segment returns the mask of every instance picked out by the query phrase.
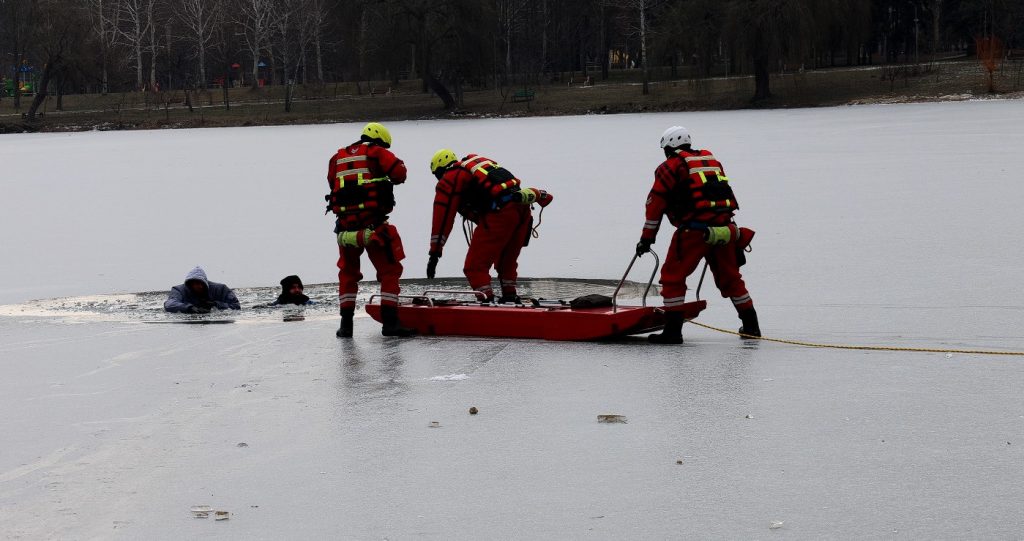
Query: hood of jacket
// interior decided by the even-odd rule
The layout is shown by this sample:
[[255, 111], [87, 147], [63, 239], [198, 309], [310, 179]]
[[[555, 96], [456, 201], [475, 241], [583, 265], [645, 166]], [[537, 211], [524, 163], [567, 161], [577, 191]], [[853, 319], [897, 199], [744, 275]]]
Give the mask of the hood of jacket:
[[183, 282], [187, 284], [191, 280], [198, 280], [202, 282], [209, 288], [209, 281], [205, 272], [200, 266], [196, 266], [190, 271], [189, 271]]

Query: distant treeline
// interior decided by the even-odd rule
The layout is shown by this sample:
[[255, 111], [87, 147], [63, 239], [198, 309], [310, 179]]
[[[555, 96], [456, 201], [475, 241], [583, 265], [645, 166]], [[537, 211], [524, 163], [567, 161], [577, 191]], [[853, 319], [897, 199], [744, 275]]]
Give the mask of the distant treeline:
[[411, 79], [424, 90], [436, 93], [446, 107], [457, 107], [465, 90], [542, 84], [567, 80], [599, 82], [618, 70], [640, 70], [644, 93], [652, 72], [673, 77], [755, 75], [755, 100], [770, 96], [769, 74], [782, 71], [883, 63], [927, 62], [952, 54], [973, 54], [977, 38], [997, 37], [1000, 55], [1024, 43], [1024, 0], [320, 0], [0, 0], [0, 68], [3, 80], [0, 96], [19, 103], [22, 95], [150, 90], [349, 81], [394, 84]]

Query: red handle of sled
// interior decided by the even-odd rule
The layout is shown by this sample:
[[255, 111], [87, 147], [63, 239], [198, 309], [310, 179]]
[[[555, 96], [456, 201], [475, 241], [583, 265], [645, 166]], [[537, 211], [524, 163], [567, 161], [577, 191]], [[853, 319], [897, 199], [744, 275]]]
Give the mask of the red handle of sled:
[[464, 295], [471, 295], [481, 300], [483, 300], [487, 298], [485, 294], [480, 291], [472, 290], [424, 290], [420, 296], [426, 296], [430, 294]]
[[[631, 260], [612, 297], [613, 307], [613, 313], [617, 311], [617, 296], [619, 292], [630, 272], [635, 262], [640, 256], [639, 254], [635, 254]], [[642, 306], [646, 307], [646, 298], [652, 286], [655, 277], [660, 266], [660, 259], [654, 251], [649, 252], [654, 258], [656, 263], [644, 292], [642, 302]]]
[[[430, 306], [434, 306], [434, 298], [427, 296], [430, 294], [465, 295], [473, 295], [479, 300], [486, 300], [486, 296], [482, 292], [471, 290], [427, 290], [417, 295], [398, 295], [399, 298], [410, 299], [423, 299], [427, 301]], [[372, 304], [375, 299], [382, 296], [381, 294], [372, 294], [366, 304]]]

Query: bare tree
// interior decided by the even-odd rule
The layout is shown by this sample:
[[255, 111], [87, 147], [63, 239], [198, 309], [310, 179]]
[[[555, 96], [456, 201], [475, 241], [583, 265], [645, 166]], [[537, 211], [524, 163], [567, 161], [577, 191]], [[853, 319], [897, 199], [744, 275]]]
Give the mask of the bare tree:
[[121, 10], [120, 0], [84, 0], [84, 7], [88, 12], [92, 38], [99, 46], [101, 72], [100, 76], [101, 86], [101, 94], [106, 95], [109, 91], [109, 70], [111, 53], [118, 42]]
[[144, 55], [147, 50], [147, 42], [150, 32], [151, 17], [146, 17], [153, 0], [122, 0], [120, 4], [119, 17], [122, 24], [118, 28], [118, 33], [120, 37], [129, 48], [129, 55], [134, 63], [136, 72], [136, 89], [143, 89], [143, 77]]
[[657, 0], [622, 0], [621, 6], [635, 13], [631, 19], [635, 22], [629, 26], [633, 34], [637, 36], [640, 42], [640, 48], [641, 62], [643, 74], [642, 94], [646, 95], [649, 94], [649, 82], [650, 78], [648, 54], [648, 43], [651, 25], [649, 17], [652, 9], [657, 5], [664, 2]]
[[931, 8], [932, 16], [932, 43], [931, 47], [932, 57], [932, 62], [936, 61], [940, 41], [941, 19], [943, 0], [931, 0], [929, 3]]
[[271, 28], [271, 44], [277, 47], [271, 47], [272, 64], [276, 64], [277, 59], [273, 49], [277, 49], [280, 58], [281, 78], [281, 84], [288, 84], [290, 77], [291, 48], [290, 50], [293, 27], [298, 16], [301, 5], [291, 0], [276, 0], [272, 5]]
[[235, 21], [240, 27], [246, 46], [252, 57], [252, 74], [253, 86], [255, 89], [259, 76], [259, 65], [261, 53], [268, 49], [273, 24], [274, 10], [274, 0], [240, 0], [235, 15]]
[[326, 27], [328, 19], [330, 15], [326, 0], [309, 0], [304, 9], [305, 17], [305, 21], [302, 26], [303, 30], [309, 32], [316, 60], [316, 70], [317, 82], [324, 83], [323, 56], [323, 34]]
[[26, 116], [28, 122], [34, 122], [39, 109], [47, 98], [50, 81], [54, 74], [65, 69], [64, 63], [66, 54], [77, 46], [81, 47], [83, 24], [75, 17], [79, 14], [74, 10], [66, 9], [63, 0], [37, 0], [38, 16], [36, 21], [37, 31], [33, 44], [37, 57], [44, 61], [43, 70], [35, 90], [35, 95]]
[[206, 89], [208, 80], [206, 66], [206, 53], [213, 41], [216, 28], [221, 24], [224, 8], [224, 0], [182, 0], [177, 7], [176, 15], [185, 30], [188, 39], [196, 54], [198, 74], [199, 88]]
[[512, 53], [513, 37], [523, 14], [524, 10], [530, 2], [530, 0], [496, 0], [496, 6], [499, 18], [498, 21], [502, 39], [505, 45], [505, 72], [507, 77], [512, 74]]
[[806, 36], [811, 34], [810, 28], [814, 25], [814, 17], [808, 3], [800, 0], [732, 0], [730, 7], [730, 20], [731, 28], [729, 34], [741, 37], [738, 45], [752, 59], [755, 83], [754, 101], [770, 98], [770, 69], [776, 61], [796, 51], [806, 43]]
[[303, 83], [307, 82], [308, 62], [308, 56], [309, 48], [315, 44], [317, 31], [316, 27], [318, 18], [316, 0], [302, 0], [297, 9], [299, 19], [295, 36], [298, 47], [297, 58], [291, 75], [291, 79], [298, 81], [300, 68], [303, 75]]
[[145, 4], [145, 9], [146, 25], [148, 29], [148, 51], [150, 55], [150, 64], [149, 87], [154, 90], [157, 88], [156, 70], [158, 45], [156, 35], [157, 24], [154, 16], [155, 4], [155, 0], [148, 0]]
[[646, 95], [649, 94], [649, 64], [647, 48], [648, 29], [647, 14], [652, 0], [633, 0], [634, 8], [639, 12], [639, 33], [641, 45], [641, 55], [643, 71], [643, 77], [642, 94]]
[[[357, 0], [353, 3], [358, 5], [359, 16], [358, 28], [356, 32], [357, 38], [355, 45], [357, 60], [356, 70], [357, 90], [361, 93], [358, 81], [369, 78], [367, 63], [369, 56], [379, 49], [379, 42], [371, 39], [371, 30], [382, 25], [382, 21], [391, 15], [392, 4], [375, 0]], [[397, 1], [398, 9], [404, 9], [404, 5], [401, 1]]]
[[38, 7], [38, 0], [3, 0], [0, 4], [0, 15], [0, 36], [6, 35], [8, 45], [14, 60], [13, 81], [13, 105], [15, 109], [20, 109], [21, 90], [20, 90], [22, 67], [26, 59], [27, 48], [33, 40], [33, 35], [36, 30], [36, 23]]

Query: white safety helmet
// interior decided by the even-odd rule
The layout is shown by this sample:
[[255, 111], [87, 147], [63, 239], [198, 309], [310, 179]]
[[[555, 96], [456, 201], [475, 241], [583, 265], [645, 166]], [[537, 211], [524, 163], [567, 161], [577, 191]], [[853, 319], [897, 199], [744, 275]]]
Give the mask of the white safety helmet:
[[685, 127], [679, 126], [672, 126], [665, 131], [662, 136], [660, 142], [660, 146], [663, 148], [675, 148], [691, 144], [691, 137], [689, 132]]

